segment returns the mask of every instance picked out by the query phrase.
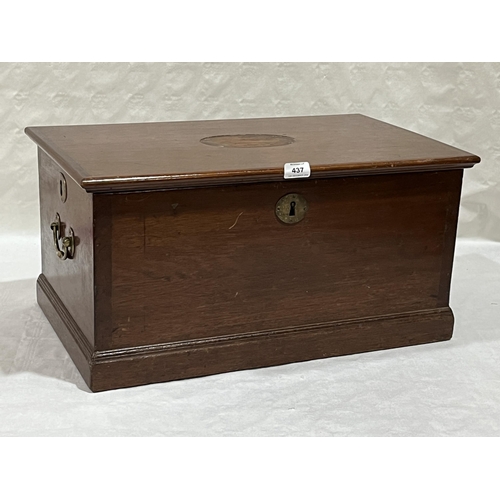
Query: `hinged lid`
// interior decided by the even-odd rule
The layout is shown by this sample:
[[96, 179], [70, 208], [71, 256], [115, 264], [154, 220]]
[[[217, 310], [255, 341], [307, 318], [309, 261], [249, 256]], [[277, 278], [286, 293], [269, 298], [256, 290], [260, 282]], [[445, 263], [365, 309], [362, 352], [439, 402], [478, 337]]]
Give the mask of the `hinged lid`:
[[480, 157], [423, 136], [362, 115], [323, 116], [125, 124], [28, 127], [25, 132], [76, 181], [89, 192], [103, 192], [126, 191], [283, 180], [284, 164], [292, 162], [310, 162], [312, 179], [340, 176], [465, 168], [480, 162]]

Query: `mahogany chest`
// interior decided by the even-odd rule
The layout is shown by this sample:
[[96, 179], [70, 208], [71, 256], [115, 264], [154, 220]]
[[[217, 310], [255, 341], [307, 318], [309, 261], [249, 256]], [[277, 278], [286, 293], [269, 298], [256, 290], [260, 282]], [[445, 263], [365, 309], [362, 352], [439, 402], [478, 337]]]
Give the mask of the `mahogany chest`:
[[302, 117], [108, 125], [32, 127], [25, 130], [38, 146], [42, 253], [42, 273], [37, 281], [38, 302], [92, 391], [97, 391], [445, 340], [452, 336], [453, 316], [448, 302], [463, 170], [480, 161], [477, 156], [389, 124], [360, 115]]

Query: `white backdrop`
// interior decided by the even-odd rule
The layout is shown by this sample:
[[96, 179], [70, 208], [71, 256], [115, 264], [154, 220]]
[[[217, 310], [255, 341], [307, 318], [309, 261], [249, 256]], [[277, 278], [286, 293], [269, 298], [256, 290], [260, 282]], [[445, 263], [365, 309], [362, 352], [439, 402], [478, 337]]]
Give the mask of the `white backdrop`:
[[[8, 404], [0, 405], [0, 433], [63, 434], [278, 434], [407, 435], [500, 434], [499, 345], [496, 330], [499, 318], [498, 296], [500, 223], [500, 141], [500, 63], [316, 63], [171, 63], [101, 63], [13, 64], [0, 64], [0, 283], [0, 392], [20, 411], [12, 412]], [[459, 228], [459, 241], [452, 293], [457, 321], [454, 343], [275, 368], [96, 395], [86, 393], [82, 382], [34, 300], [34, 281], [40, 269], [36, 146], [23, 134], [25, 126], [209, 119], [351, 113], [365, 114], [437, 139], [480, 156], [483, 162], [465, 173]], [[155, 418], [164, 412], [168, 400], [170, 406], [169, 427], [155, 425]], [[106, 425], [127, 406], [132, 413], [116, 427]], [[49, 399], [58, 413], [70, 412], [70, 421], [50, 413]], [[28, 420], [21, 418], [23, 405], [36, 410]], [[103, 412], [108, 421], [93, 420], [92, 408]], [[378, 380], [367, 393], [362, 393], [368, 380]], [[375, 412], [374, 421], [364, 423], [370, 411]], [[150, 408], [147, 416], [140, 414], [144, 404]], [[472, 380], [462, 371], [468, 365]]]

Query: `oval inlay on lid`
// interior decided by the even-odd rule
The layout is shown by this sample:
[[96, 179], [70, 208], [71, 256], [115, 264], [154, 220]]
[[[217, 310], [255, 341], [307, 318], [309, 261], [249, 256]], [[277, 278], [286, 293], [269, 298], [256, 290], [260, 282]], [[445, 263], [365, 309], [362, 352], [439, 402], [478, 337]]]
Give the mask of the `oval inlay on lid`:
[[206, 145], [218, 147], [241, 148], [249, 148], [268, 147], [283, 146], [288, 145], [294, 142], [294, 138], [288, 136], [265, 134], [239, 134], [235, 135], [226, 135], [214, 136], [203, 138], [200, 142]]

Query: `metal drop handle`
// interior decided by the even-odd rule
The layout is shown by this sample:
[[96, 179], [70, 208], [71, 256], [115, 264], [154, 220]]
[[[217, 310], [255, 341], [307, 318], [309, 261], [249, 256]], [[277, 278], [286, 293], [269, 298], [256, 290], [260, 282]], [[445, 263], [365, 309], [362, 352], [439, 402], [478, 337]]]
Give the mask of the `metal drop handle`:
[[[57, 256], [62, 260], [66, 260], [68, 258], [73, 258], [75, 243], [74, 233], [71, 227], [69, 231], [69, 236], [63, 237], [61, 238], [61, 223], [59, 214], [57, 212], [55, 221], [51, 223], [51, 227], [53, 234], [53, 238], [54, 244], [56, 251]], [[62, 244], [62, 250], [59, 246], [59, 238]]]

